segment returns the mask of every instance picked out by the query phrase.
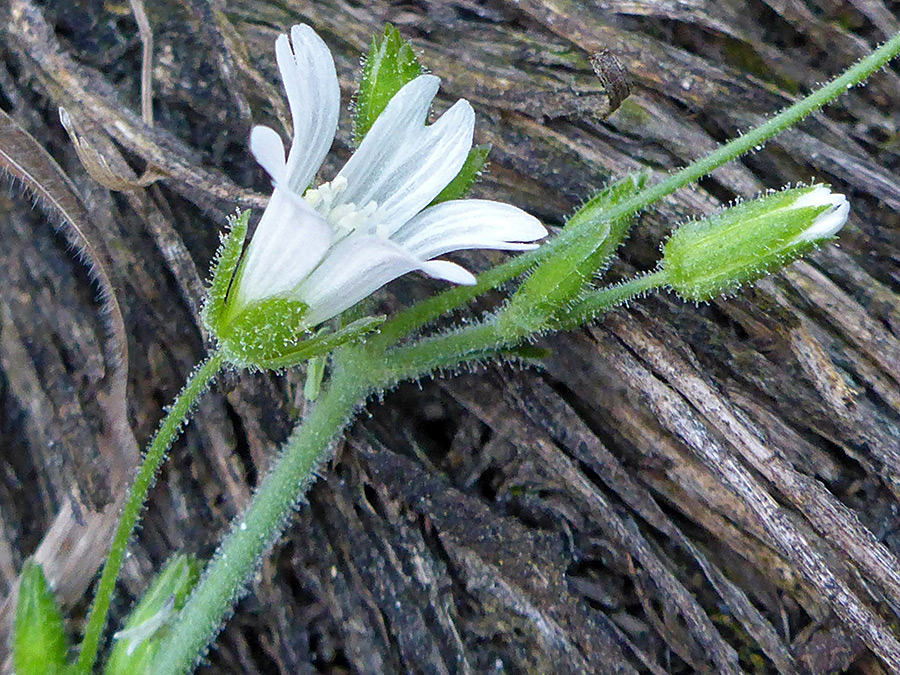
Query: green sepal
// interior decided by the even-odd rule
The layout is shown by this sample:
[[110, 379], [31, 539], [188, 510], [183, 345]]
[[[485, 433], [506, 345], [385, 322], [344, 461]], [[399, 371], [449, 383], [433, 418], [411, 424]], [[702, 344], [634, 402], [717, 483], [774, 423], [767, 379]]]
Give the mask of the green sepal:
[[294, 351], [308, 331], [302, 321], [308, 310], [307, 305], [299, 301], [276, 297], [255, 303], [243, 309], [235, 317], [228, 316], [219, 324], [217, 335], [226, 360], [237, 366], [256, 366]]
[[576, 301], [597, 275], [604, 269], [629, 230], [632, 220], [631, 216], [610, 220], [606, 216], [609, 210], [640, 191], [646, 183], [647, 174], [642, 172], [630, 175], [611, 184], [597, 193], [566, 222], [565, 229], [577, 231], [577, 235], [568, 247], [558, 250], [537, 267], [519, 288], [498, 318], [498, 322], [508, 322], [515, 327], [515, 332], [533, 333], [552, 326], [554, 316]]
[[201, 318], [204, 325], [210, 332], [216, 334], [225, 309], [227, 295], [240, 259], [248, 227], [251, 211], [247, 210], [228, 217], [228, 230], [221, 238], [221, 242], [212, 265], [212, 278], [201, 314]]
[[24, 566], [21, 577], [15, 618], [12, 645], [13, 666], [17, 675], [62, 675], [68, 670], [67, 655], [69, 647], [63, 617], [54, 595], [48, 586], [41, 565], [29, 560]]
[[169, 560], [163, 569], [157, 576], [125, 621], [122, 631], [116, 634], [116, 640], [104, 670], [104, 675], [131, 675], [137, 673], [149, 673], [151, 664], [168, 631], [169, 620], [183, 607], [189, 594], [199, 579], [199, 564], [193, 556], [178, 554]]
[[325, 355], [348, 343], [364, 340], [365, 336], [375, 331], [385, 320], [386, 316], [374, 316], [361, 318], [336, 331], [322, 335], [317, 335], [298, 344], [295, 349], [284, 353], [277, 357], [266, 360], [261, 360], [252, 364], [259, 368], [277, 370], [296, 366], [312, 358]]
[[801, 197], [820, 186], [790, 189], [735, 205], [706, 219], [684, 223], [677, 228], [663, 246], [662, 268], [666, 273], [669, 286], [684, 300], [701, 302], [733, 293], [741, 286], [755, 281], [784, 267], [832, 238], [828, 237], [815, 241], [797, 240], [829, 206], [806, 206], [798, 209], [792, 205]]
[[423, 71], [411, 44], [405, 41], [397, 29], [388, 23], [380, 41], [374, 36], [362, 69], [359, 88], [354, 100], [353, 113], [354, 143], [358, 146], [393, 96], [406, 84], [418, 77]]
[[491, 148], [491, 144], [484, 144], [473, 147], [470, 151], [462, 168], [456, 176], [434, 199], [430, 205], [434, 205], [446, 201], [460, 199], [466, 195], [483, 171], [487, 162], [487, 158]]

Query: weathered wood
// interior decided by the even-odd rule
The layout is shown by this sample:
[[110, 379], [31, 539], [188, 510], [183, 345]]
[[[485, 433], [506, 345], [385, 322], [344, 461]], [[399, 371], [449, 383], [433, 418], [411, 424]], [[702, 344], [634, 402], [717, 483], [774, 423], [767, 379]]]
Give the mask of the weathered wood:
[[[840, 243], [739, 295], [695, 308], [664, 294], [636, 302], [589, 329], [545, 339], [550, 354], [540, 371], [493, 365], [391, 392], [361, 419], [218, 642], [207, 673], [402, 672], [743, 672], [818, 673], [900, 667], [895, 627], [900, 606], [897, 511], [900, 494], [900, 172], [900, 75], [893, 68], [738, 164], [719, 169], [694, 190], [683, 190], [640, 218], [610, 278], [653, 266], [661, 238], [677, 220], [788, 182], [827, 181], [852, 198], [853, 214]], [[0, 480], [0, 630], [8, 631], [18, 570], [38, 550], [78, 632], [87, 587], [102, 559], [121, 490], [136, 461], [129, 435], [144, 443], [202, 352], [205, 338], [196, 317], [206, 270], [225, 216], [238, 205], [261, 208], [269, 183], [245, 149], [250, 120], [289, 123], [273, 60], [273, 38], [296, 22], [310, 22], [333, 48], [346, 99], [370, 36], [390, 20], [416, 45], [429, 68], [443, 79], [438, 111], [464, 95], [478, 110], [477, 141], [493, 143], [491, 169], [475, 193], [517, 203], [554, 225], [609, 177], [646, 167], [658, 176], [697, 157], [847, 66], [900, 25], [893, 5], [878, 0], [719, 2], [521, 0], [517, 2], [313, 3], [238, 0], [144, 1], [154, 36], [154, 127], [140, 118], [141, 46], [137, 25], [124, 4], [10, 0], [0, 6], [0, 106], [53, 155], [74, 183], [90, 224], [85, 236], [102, 257], [121, 307], [128, 340], [128, 400], [108, 400], [118, 364], [98, 293], [60, 225], [17, 187], [0, 198], [0, 392], [3, 471]], [[177, 549], [208, 556], [229, 519], [239, 511], [302, 407], [298, 377], [227, 374], [206, 398], [158, 484], [121, 582], [113, 617], [120, 618], [162, 562]], [[60, 104], [113, 171], [131, 180], [150, 166], [167, 176], [149, 189], [112, 194], [87, 176], [57, 118]], [[606, 49], [629, 71], [633, 92], [607, 120], [609, 102], [589, 59]], [[389, 309], [438, 287], [411, 278], [394, 284], [378, 298]], [[349, 155], [350, 125], [343, 121], [326, 175]], [[464, 260], [483, 267], [497, 254], [470, 254]], [[865, 646], [878, 647], [880, 667]]]

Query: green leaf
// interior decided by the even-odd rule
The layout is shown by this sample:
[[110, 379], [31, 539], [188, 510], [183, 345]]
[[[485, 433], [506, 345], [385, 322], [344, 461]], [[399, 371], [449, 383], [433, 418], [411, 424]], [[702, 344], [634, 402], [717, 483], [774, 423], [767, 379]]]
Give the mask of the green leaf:
[[253, 365], [263, 369], [279, 369], [293, 367], [310, 359], [330, 353], [335, 349], [348, 343], [364, 340], [365, 336], [376, 330], [385, 320], [384, 316], [361, 318], [334, 332], [316, 336], [299, 343], [296, 348], [272, 359], [259, 361]]
[[53, 593], [49, 588], [40, 565], [28, 560], [22, 572], [15, 618], [12, 649], [15, 672], [19, 675], [54, 675], [64, 673], [67, 667], [68, 640], [65, 631], [64, 620]]
[[388, 23], [380, 41], [374, 37], [362, 70], [359, 89], [356, 95], [353, 109], [354, 129], [354, 144], [359, 145], [377, 118], [385, 108], [390, 100], [404, 85], [418, 77], [423, 71], [411, 44], [404, 40], [396, 28]]
[[487, 162], [487, 157], [491, 149], [490, 143], [473, 147], [470, 151], [462, 168], [456, 176], [432, 201], [431, 205], [464, 197], [483, 171]]
[[225, 309], [227, 296], [234, 274], [239, 262], [248, 226], [251, 211], [247, 210], [228, 217], [228, 230], [223, 236], [212, 266], [212, 279], [201, 315], [204, 326], [214, 334], [218, 334], [218, 327]]
[[183, 607], [188, 595], [199, 579], [199, 565], [193, 556], [178, 554], [171, 559], [157, 576], [126, 620], [123, 629], [115, 635], [115, 644], [105, 667], [104, 675], [129, 675], [149, 672], [150, 665], [167, 633], [169, 620]]
[[551, 326], [556, 315], [575, 302], [593, 280], [606, 266], [627, 233], [632, 220], [631, 216], [609, 221], [605, 214], [614, 206], [641, 190], [646, 182], [646, 173], [632, 174], [608, 186], [599, 192], [571, 217], [564, 229], [574, 229], [579, 233], [570, 246], [558, 251], [539, 265], [523, 283], [498, 318], [498, 323], [506, 322], [514, 334], [530, 334]]

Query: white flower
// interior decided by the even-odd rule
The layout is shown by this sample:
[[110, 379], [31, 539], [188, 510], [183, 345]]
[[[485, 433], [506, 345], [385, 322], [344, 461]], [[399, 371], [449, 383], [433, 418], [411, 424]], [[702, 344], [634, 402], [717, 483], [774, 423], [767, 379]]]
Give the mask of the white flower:
[[390, 101], [357, 150], [333, 180], [307, 190], [332, 144], [340, 112], [340, 91], [333, 60], [325, 42], [307, 25], [296, 26], [276, 40], [277, 61], [289, 101], [295, 133], [287, 160], [278, 133], [262, 125], [251, 130], [250, 151], [272, 178], [275, 190], [247, 250], [231, 292], [237, 310], [271, 298], [288, 298], [309, 306], [303, 322], [310, 327], [340, 313], [390, 281], [413, 270], [463, 285], [475, 283], [474, 276], [456, 263], [432, 259], [451, 251], [476, 248], [522, 250], [537, 247], [530, 243], [548, 234], [537, 219], [510, 205], [486, 200], [453, 200], [426, 208], [461, 169], [473, 142], [474, 112], [467, 101], [459, 100], [433, 124], [424, 124], [440, 78], [424, 74], [403, 87]]

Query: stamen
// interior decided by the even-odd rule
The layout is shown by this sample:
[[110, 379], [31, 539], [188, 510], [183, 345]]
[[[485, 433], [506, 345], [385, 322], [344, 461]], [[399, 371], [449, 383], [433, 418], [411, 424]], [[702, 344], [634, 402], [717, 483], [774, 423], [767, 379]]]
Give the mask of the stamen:
[[378, 207], [376, 201], [371, 201], [362, 208], [358, 208], [355, 203], [350, 202], [334, 205], [338, 196], [347, 189], [348, 182], [345, 177], [339, 176], [332, 181], [325, 183], [314, 189], [308, 190], [303, 197], [309, 205], [314, 207], [332, 226], [338, 236], [345, 236], [363, 227], [372, 215], [376, 212]]

